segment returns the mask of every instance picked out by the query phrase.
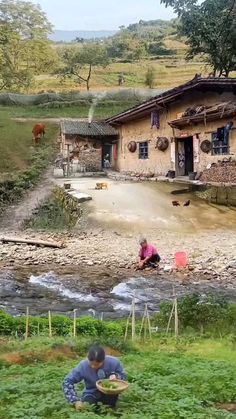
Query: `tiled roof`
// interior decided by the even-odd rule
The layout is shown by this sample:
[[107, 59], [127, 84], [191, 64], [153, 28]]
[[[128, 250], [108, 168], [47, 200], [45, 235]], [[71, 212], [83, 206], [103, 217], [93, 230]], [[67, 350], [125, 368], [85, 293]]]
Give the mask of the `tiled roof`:
[[228, 92], [232, 92], [236, 93], [236, 78], [207, 78], [195, 77], [194, 79], [184, 84], [174, 88], [166, 91], [153, 98], [146, 101], [132, 108], [106, 119], [107, 123], [117, 124], [131, 120], [140, 118], [154, 110], [163, 110], [167, 104], [173, 102], [187, 92], [190, 92], [194, 90], [198, 90], [202, 92], [212, 91], [216, 91], [219, 93]]
[[87, 121], [83, 121], [74, 119], [65, 119], [61, 120], [61, 131], [63, 134], [74, 135], [79, 135], [85, 137], [99, 137], [118, 136], [118, 132], [111, 126], [108, 124], [104, 122], [95, 122], [88, 123]]
[[210, 121], [219, 120], [223, 118], [230, 117], [236, 115], [236, 102], [223, 102], [217, 104], [213, 106], [197, 106], [189, 108], [184, 112], [181, 118], [169, 122], [169, 125], [173, 127], [180, 128], [193, 123], [199, 123], [203, 121]]

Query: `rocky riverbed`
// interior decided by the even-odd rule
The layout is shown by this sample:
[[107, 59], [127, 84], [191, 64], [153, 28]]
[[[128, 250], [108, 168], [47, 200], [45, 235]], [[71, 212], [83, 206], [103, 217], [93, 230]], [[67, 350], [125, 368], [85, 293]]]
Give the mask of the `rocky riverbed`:
[[[29, 266], [48, 267], [78, 267], [83, 268], [92, 267], [96, 270], [102, 269], [108, 269], [115, 274], [123, 273], [132, 275], [135, 271], [138, 251], [138, 236], [125, 232], [109, 231], [93, 228], [92, 231], [80, 232], [67, 236], [63, 234], [51, 234], [27, 232], [17, 233], [18, 237], [63, 242], [66, 248], [60, 249], [42, 248], [30, 245], [4, 244], [0, 245], [0, 262], [2, 267], [25, 267]], [[184, 235], [174, 232], [168, 232], [157, 229], [152, 232], [148, 231], [148, 240], [157, 245], [162, 260], [157, 271], [146, 272], [146, 275], [159, 275], [164, 274], [175, 280], [184, 282], [198, 280], [212, 280], [232, 282], [236, 281], [236, 237], [234, 231], [228, 231], [218, 230]], [[189, 268], [183, 271], [176, 271], [174, 265], [174, 254], [178, 251], [186, 251], [189, 258]]]

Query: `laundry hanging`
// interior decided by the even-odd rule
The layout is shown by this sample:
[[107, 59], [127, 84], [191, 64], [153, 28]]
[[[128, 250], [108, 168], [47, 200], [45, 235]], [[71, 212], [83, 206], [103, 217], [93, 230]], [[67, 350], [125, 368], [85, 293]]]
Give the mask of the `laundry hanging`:
[[151, 114], [151, 128], [156, 127], [158, 130], [160, 127], [160, 116], [158, 111], [152, 111]]

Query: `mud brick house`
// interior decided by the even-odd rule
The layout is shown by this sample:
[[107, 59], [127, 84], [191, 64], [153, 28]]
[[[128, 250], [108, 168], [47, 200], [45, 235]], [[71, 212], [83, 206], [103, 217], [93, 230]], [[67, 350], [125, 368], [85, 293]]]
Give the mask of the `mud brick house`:
[[169, 172], [176, 176], [185, 176], [190, 174], [194, 176], [194, 172], [202, 172], [212, 164], [223, 159], [236, 158], [236, 78], [205, 78], [195, 77], [192, 81], [165, 92], [139, 105], [106, 120], [111, 125], [119, 131], [119, 140], [115, 168], [120, 171], [132, 174], [155, 175], [165, 175]]
[[104, 157], [108, 156], [111, 166], [115, 165], [116, 157], [116, 146], [118, 138], [118, 133], [116, 129], [104, 122], [89, 122], [73, 119], [62, 119], [60, 125], [60, 149], [61, 153], [66, 160], [68, 157], [77, 169], [76, 171], [91, 172], [101, 171], [103, 165]]

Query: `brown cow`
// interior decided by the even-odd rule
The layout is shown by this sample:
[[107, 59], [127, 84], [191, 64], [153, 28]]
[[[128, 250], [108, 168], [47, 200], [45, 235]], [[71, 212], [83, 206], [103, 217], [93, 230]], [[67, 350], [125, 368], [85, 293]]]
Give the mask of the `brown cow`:
[[37, 123], [34, 127], [32, 131], [33, 137], [34, 138], [32, 138], [36, 145], [37, 144], [38, 144], [43, 136], [44, 138], [45, 132], [45, 125], [41, 123]]

